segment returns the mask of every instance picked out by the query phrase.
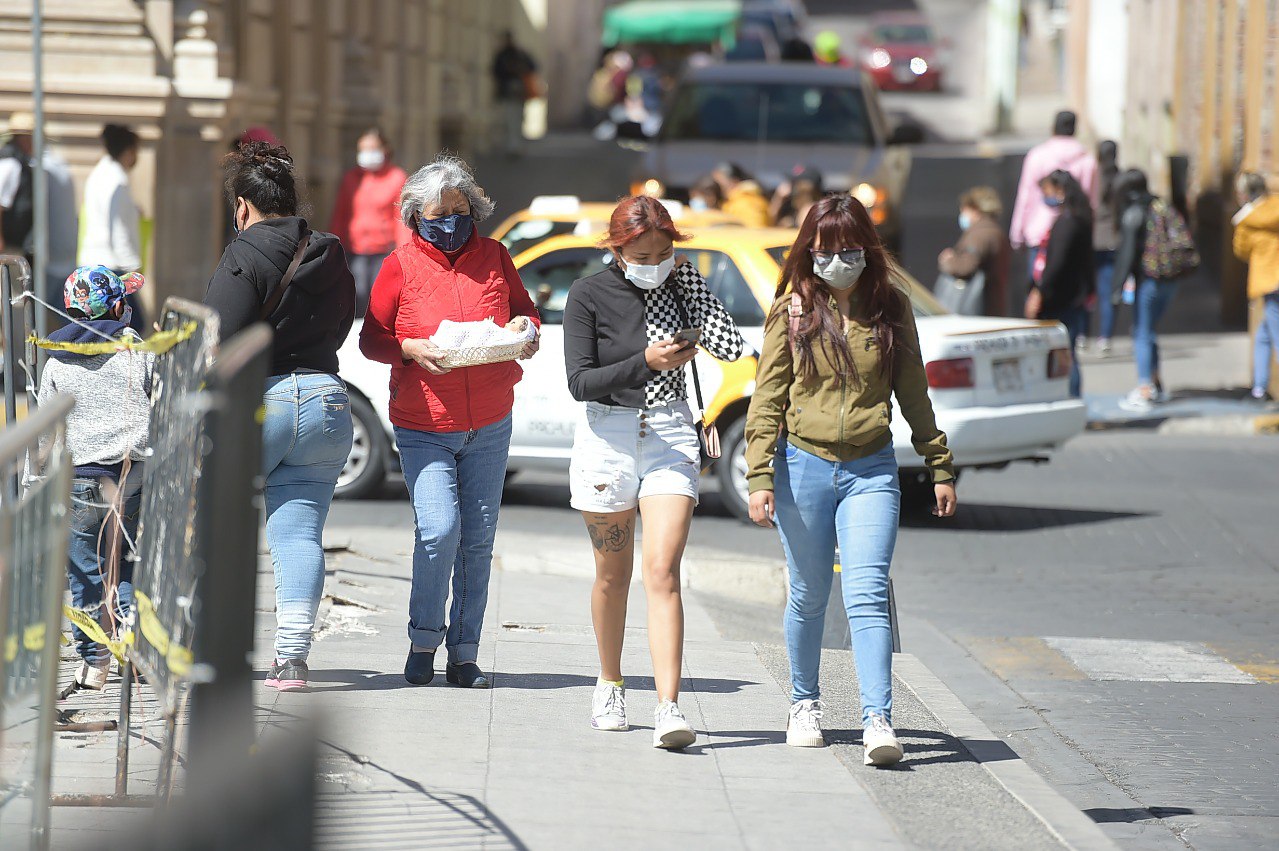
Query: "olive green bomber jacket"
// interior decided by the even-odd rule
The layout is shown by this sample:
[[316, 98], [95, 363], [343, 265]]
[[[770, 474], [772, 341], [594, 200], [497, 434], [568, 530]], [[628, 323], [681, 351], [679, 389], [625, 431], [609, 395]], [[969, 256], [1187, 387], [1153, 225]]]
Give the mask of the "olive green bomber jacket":
[[[746, 430], [749, 491], [773, 490], [773, 464], [779, 433], [783, 424], [790, 444], [827, 460], [841, 462], [867, 457], [891, 445], [891, 395], [896, 395], [899, 408], [912, 428], [912, 443], [923, 459], [935, 484], [955, 479], [953, 458], [944, 433], [939, 430], [927, 391], [927, 379], [921, 355], [915, 319], [908, 298], [902, 293], [902, 338], [891, 376], [879, 369], [880, 353], [871, 328], [855, 320], [847, 324], [846, 333], [857, 373], [856, 383], [841, 376], [820, 346], [815, 351], [817, 376], [800, 379], [789, 341], [789, 293], [776, 301], [767, 318], [755, 389], [749, 407]], [[825, 309], [836, 309], [833, 297]]]

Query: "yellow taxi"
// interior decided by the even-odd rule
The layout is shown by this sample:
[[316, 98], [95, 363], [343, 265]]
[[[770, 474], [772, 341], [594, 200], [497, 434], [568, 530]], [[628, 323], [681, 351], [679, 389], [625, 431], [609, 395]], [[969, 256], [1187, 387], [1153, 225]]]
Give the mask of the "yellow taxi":
[[[959, 468], [1002, 467], [1015, 460], [1043, 460], [1086, 425], [1086, 406], [1068, 395], [1070, 356], [1066, 331], [1059, 324], [1000, 318], [949, 315], [925, 288], [904, 272], [900, 283], [908, 293], [917, 318], [923, 355], [939, 425], [948, 434]], [[723, 456], [711, 469], [726, 507], [745, 519], [748, 499], [744, 445], [745, 416], [753, 390], [766, 310], [773, 302], [781, 266], [794, 239], [795, 230], [704, 226], [676, 248], [702, 272], [712, 290], [736, 321], [749, 345], [747, 356], [734, 363], [721, 363], [704, 354], [696, 360], [707, 404], [706, 417], [719, 425]], [[522, 279], [543, 315], [541, 355], [523, 363], [525, 378], [517, 385], [510, 459], [511, 471], [534, 469], [567, 470], [574, 429], [580, 407], [568, 393], [563, 360], [562, 316], [568, 291], [573, 281], [594, 274], [613, 258], [598, 246], [599, 234], [547, 236], [514, 258]], [[931, 490], [903, 419], [895, 416], [892, 429], [906, 498], [913, 499]]]

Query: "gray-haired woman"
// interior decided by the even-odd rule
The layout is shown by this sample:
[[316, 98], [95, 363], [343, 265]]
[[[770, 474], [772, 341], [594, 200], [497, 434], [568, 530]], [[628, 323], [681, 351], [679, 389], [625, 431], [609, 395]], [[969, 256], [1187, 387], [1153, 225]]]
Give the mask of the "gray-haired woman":
[[[504, 245], [475, 233], [475, 223], [490, 216], [494, 207], [463, 161], [443, 155], [408, 178], [401, 195], [402, 219], [413, 233], [411, 242], [396, 249], [384, 262], [375, 281], [359, 342], [366, 357], [392, 365], [389, 411], [417, 524], [407, 630], [411, 644], [404, 678], [415, 685], [427, 685], [434, 677], [434, 654], [442, 642], [448, 651], [447, 680], [462, 687], [485, 688], [490, 682], [476, 662], [486, 602], [493, 546], [509, 448], [514, 390], [523, 370], [513, 362], [450, 369], [441, 363], [441, 353], [429, 340], [444, 319], [460, 322], [490, 319], [500, 326], [527, 320], [540, 327], [538, 315]], [[454, 597], [446, 624], [445, 608], [451, 586]], [[521, 355], [530, 358], [537, 350], [536, 340]]]

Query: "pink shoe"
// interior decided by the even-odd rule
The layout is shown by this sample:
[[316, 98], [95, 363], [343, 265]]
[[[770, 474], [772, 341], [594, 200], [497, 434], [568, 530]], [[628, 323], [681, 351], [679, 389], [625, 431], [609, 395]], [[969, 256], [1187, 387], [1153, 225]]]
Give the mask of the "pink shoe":
[[301, 659], [291, 659], [287, 660], [278, 660], [271, 666], [264, 685], [283, 691], [301, 690], [307, 688], [309, 671], [306, 661]]

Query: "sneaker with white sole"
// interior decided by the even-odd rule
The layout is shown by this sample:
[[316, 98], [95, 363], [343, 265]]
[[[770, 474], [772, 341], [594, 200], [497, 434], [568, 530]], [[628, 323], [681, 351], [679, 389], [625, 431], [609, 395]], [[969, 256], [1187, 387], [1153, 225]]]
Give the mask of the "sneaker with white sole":
[[1138, 386], [1119, 402], [1119, 407], [1126, 411], [1137, 413], [1148, 413], [1154, 410], [1157, 400], [1156, 391], [1152, 388], [1148, 391]]
[[692, 745], [696, 740], [696, 734], [683, 715], [677, 704], [672, 701], [661, 701], [655, 711], [654, 736], [654, 748], [679, 749]]
[[904, 753], [892, 727], [883, 716], [872, 713], [863, 730], [864, 765], [886, 766], [894, 764], [903, 758]]
[[105, 687], [107, 681], [110, 658], [97, 665], [93, 665], [86, 661], [82, 661], [75, 673], [74, 680], [76, 687], [80, 689], [100, 691]]
[[592, 701], [592, 728], [602, 731], [625, 731], [629, 729], [625, 703], [625, 688], [600, 678], [595, 688]]
[[787, 744], [793, 747], [824, 747], [826, 743], [819, 724], [823, 713], [823, 706], [820, 700], [801, 700], [793, 703], [790, 708], [786, 734]]

